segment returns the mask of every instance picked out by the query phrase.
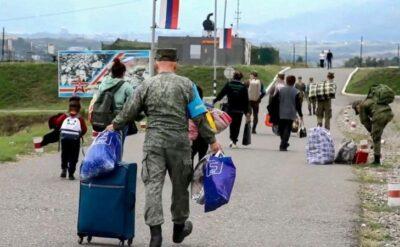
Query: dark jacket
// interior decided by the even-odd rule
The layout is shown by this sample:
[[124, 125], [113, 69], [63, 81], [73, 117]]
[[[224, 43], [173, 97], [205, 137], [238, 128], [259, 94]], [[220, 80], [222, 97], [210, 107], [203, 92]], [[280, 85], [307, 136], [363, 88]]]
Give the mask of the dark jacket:
[[297, 119], [297, 114], [301, 117], [303, 116], [301, 106], [301, 94], [299, 90], [292, 86], [285, 86], [278, 92], [280, 101], [279, 102], [279, 111], [280, 119], [294, 120]]
[[217, 96], [215, 100], [214, 98], [214, 103], [218, 102], [219, 101], [225, 96], [227, 96], [228, 100], [228, 111], [231, 112], [241, 112], [246, 114], [249, 113], [249, 101], [248, 90], [246, 86], [239, 81], [232, 81], [227, 83], [226, 83], [224, 87]]

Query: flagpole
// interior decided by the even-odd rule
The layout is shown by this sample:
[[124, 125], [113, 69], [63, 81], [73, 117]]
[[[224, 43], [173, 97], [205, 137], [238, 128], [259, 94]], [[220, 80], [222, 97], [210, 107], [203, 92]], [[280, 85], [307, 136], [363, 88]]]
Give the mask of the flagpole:
[[157, 0], [153, 0], [153, 14], [152, 18], [151, 35], [151, 48], [149, 62], [149, 68], [150, 76], [154, 76], [155, 70], [154, 72], [155, 54], [155, 44], [156, 26], [157, 28], [156, 21], [156, 4]]
[[215, 0], [215, 7], [214, 14], [215, 18], [214, 29], [214, 56], [213, 61], [214, 73], [213, 80], [213, 95], [216, 96], [217, 80], [217, 0]]
[[227, 5], [227, 0], [225, 0], [224, 13], [223, 26], [224, 30], [226, 27], [226, 19]]

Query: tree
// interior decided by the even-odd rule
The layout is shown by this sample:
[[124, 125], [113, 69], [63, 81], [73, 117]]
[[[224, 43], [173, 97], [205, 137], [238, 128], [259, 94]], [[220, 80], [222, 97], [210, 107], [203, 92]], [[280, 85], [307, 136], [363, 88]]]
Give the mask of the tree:
[[297, 63], [303, 63], [304, 61], [302, 56], [298, 56], [296, 62]]

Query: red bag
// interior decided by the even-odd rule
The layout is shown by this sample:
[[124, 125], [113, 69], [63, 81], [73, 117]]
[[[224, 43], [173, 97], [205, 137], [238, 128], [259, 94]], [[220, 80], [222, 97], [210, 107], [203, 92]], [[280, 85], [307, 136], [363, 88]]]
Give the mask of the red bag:
[[268, 127], [272, 127], [273, 125], [270, 121], [270, 114], [267, 114], [265, 118], [265, 125]]
[[368, 160], [369, 153], [363, 150], [358, 150], [355, 155], [353, 162], [355, 164], [365, 164], [369, 161]]

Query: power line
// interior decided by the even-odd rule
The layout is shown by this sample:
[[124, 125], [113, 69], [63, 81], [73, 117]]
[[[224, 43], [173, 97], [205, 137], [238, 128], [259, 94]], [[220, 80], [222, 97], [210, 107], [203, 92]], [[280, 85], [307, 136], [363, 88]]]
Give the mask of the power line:
[[4, 19], [0, 19], [0, 22], [16, 21], [30, 19], [56, 16], [82, 12], [91, 11], [93, 10], [102, 9], [124, 5], [131, 4], [134, 2], [131, 0], [132, 1], [127, 1], [118, 3], [100, 6], [95, 7], [91, 7], [79, 9], [64, 11], [52, 13], [43, 14], [35, 15], [20, 17], [8, 18]]

